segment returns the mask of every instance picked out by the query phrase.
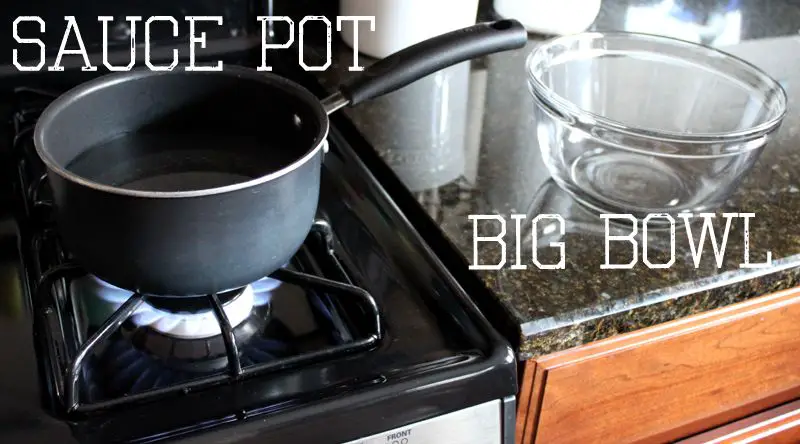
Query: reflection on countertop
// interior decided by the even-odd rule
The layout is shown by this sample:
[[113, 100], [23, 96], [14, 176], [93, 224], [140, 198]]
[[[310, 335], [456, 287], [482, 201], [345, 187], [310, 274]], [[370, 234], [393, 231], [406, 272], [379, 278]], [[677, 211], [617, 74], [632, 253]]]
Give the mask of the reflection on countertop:
[[[508, 314], [519, 324], [522, 357], [544, 354], [730, 304], [800, 283], [800, 150], [800, 114], [792, 107], [800, 98], [794, 83], [800, 82], [800, 63], [795, 61], [800, 49], [800, 4], [789, 1], [726, 0], [722, 1], [638, 1], [606, 0], [593, 29], [641, 31], [658, 33], [711, 45], [730, 47], [726, 49], [762, 67], [785, 85], [790, 97], [790, 112], [781, 130], [724, 211], [756, 214], [749, 231], [751, 262], [763, 262], [766, 251], [772, 251], [773, 265], [769, 268], [743, 269], [743, 223], [733, 222], [723, 265], [718, 269], [709, 245], [698, 266], [694, 265], [684, 227], [677, 226], [675, 265], [666, 269], [650, 269], [640, 264], [631, 270], [601, 270], [605, 255], [604, 220], [585, 210], [551, 181], [538, 152], [529, 143], [537, 134], [523, 66], [526, 55], [541, 39], [533, 37], [525, 50], [501, 54], [447, 69], [388, 96], [345, 111], [349, 117], [422, 204], [452, 242], [471, 263], [473, 259], [473, 226], [469, 214], [526, 214], [528, 222], [538, 214], [555, 213], [566, 219], [565, 233], [544, 223], [539, 225], [536, 242], [540, 263], [558, 263], [557, 250], [549, 243], [563, 241], [567, 247], [565, 270], [510, 269], [515, 256], [513, 234], [509, 236], [508, 264], [502, 270], [478, 272]], [[331, 88], [349, 76], [353, 50], [334, 39], [332, 67], [318, 74], [318, 81]], [[668, 258], [669, 232], [649, 233], [650, 262], [665, 262]], [[630, 262], [631, 245], [612, 241], [609, 255], [617, 263]], [[479, 255], [482, 264], [496, 263], [500, 254], [496, 243], [482, 243]], [[529, 225], [523, 225], [521, 260], [529, 265], [533, 246]], [[497, 227], [482, 224], [486, 235], [496, 234]], [[723, 225], [715, 224], [719, 234]]]

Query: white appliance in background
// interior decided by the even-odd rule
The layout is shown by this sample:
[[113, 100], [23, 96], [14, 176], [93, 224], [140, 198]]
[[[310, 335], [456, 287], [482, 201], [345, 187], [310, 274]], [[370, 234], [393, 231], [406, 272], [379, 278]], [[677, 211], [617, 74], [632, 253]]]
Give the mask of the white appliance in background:
[[478, 167], [481, 147], [483, 126], [483, 119], [485, 111], [488, 75], [488, 70], [484, 67], [479, 67], [473, 66], [470, 73], [467, 128], [466, 126], [464, 157], [464, 169], [463, 176], [469, 188], [474, 188], [477, 183], [478, 173]]
[[461, 191], [468, 191], [475, 186], [479, 158], [487, 76], [486, 69], [473, 62], [465, 62], [437, 72], [389, 95], [364, 103], [347, 111], [348, 115], [381, 157], [432, 218], [437, 221], [452, 216], [452, 211], [443, 211], [440, 193], [443, 187], [454, 185]]
[[656, 4], [632, 5], [627, 8], [625, 15], [624, 30], [632, 32], [641, 32], [667, 36], [695, 43], [717, 46], [735, 45], [742, 40], [742, 14], [738, 0], [729, 0], [726, 6], [720, 2], [706, 14], [696, 14], [697, 7], [693, 2], [682, 0], [662, 0]]
[[494, 0], [494, 10], [501, 17], [519, 20], [530, 32], [545, 35], [563, 35], [583, 32], [594, 22], [600, 10], [602, 0]]
[[525, 50], [487, 56], [488, 75], [485, 107], [489, 110], [513, 110], [513, 112], [484, 112], [481, 155], [479, 161], [478, 188], [482, 190], [488, 206], [481, 214], [493, 213], [506, 215], [524, 213], [538, 190], [550, 177], [537, 144], [537, 122], [533, 119], [534, 104], [531, 95], [525, 87], [527, 76], [524, 62], [535, 43], [531, 43]]
[[391, 94], [362, 104], [348, 111], [350, 117], [383, 159], [413, 194], [441, 187], [461, 177], [465, 169], [465, 141], [469, 116], [470, 62], [465, 62], [439, 71]]
[[741, 58], [763, 70], [772, 77], [781, 83], [790, 95], [790, 104], [792, 90], [789, 86], [790, 80], [794, 80], [799, 77], [800, 65], [800, 59], [792, 57], [787, 58], [782, 55], [795, 54], [800, 54], [800, 35], [752, 40], [734, 44], [717, 45], [721, 50]]
[[793, 172], [791, 166], [785, 162], [786, 153], [796, 153], [796, 145], [793, 141], [800, 137], [800, 115], [797, 111], [796, 105], [800, 99], [800, 91], [797, 87], [800, 82], [800, 59], [789, 54], [800, 54], [800, 36], [787, 36], [744, 41], [734, 45], [719, 45], [721, 50], [738, 57], [760, 68], [780, 83], [787, 93], [789, 106], [787, 114], [779, 130], [759, 158], [759, 163], [771, 166], [771, 174], [774, 178], [775, 189], [796, 190], [795, 180], [796, 176]]
[[[479, 0], [340, 0], [340, 16], [375, 16], [374, 31], [369, 22], [359, 21], [357, 27], [349, 22], [344, 24], [341, 31], [341, 36], [344, 42], [352, 48], [357, 40], [359, 52], [374, 58], [383, 58], [398, 51], [427, 39], [474, 24], [476, 20]], [[359, 35], [356, 39], [356, 28]]]

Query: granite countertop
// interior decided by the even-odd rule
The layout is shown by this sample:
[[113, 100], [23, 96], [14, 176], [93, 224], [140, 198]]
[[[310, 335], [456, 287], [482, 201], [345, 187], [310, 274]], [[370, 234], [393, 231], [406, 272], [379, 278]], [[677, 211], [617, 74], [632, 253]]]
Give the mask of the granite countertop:
[[[583, 208], [552, 182], [532, 141], [536, 137], [530, 96], [525, 85], [524, 57], [542, 39], [532, 36], [527, 48], [478, 60], [442, 71], [390, 95], [345, 111], [469, 262], [473, 263], [473, 226], [469, 214], [527, 214], [529, 219], [540, 213], [559, 214], [568, 222], [565, 236], [554, 236], [541, 226], [537, 246], [541, 263], [554, 263], [559, 259], [548, 243], [562, 241], [567, 245], [565, 270], [510, 269], [514, 251], [506, 253], [510, 264], [498, 271], [476, 271], [519, 328], [521, 358], [545, 354], [723, 306], [800, 284], [800, 149], [800, 110], [793, 107], [800, 97], [800, 64], [795, 56], [800, 53], [800, 4], [788, 1], [742, 1], [670, 2], [680, 6], [664, 9], [665, 2], [606, 0], [593, 29], [658, 33], [720, 46], [760, 66], [784, 84], [790, 97], [790, 111], [782, 127], [753, 170], [722, 211], [756, 214], [750, 228], [751, 262], [764, 262], [766, 251], [771, 251], [773, 262], [769, 268], [739, 269], [743, 256], [743, 230], [741, 222], [733, 224], [722, 267], [718, 268], [708, 246], [698, 267], [694, 266], [683, 226], [678, 229], [675, 265], [667, 269], [649, 269], [640, 263], [633, 270], [603, 270], [605, 244], [603, 220]], [[332, 67], [317, 74], [321, 83], [332, 89], [351, 74], [352, 50], [334, 38]], [[651, 256], [664, 258], [669, 235], [662, 232], [650, 236]], [[612, 242], [609, 256], [618, 263], [630, 262], [630, 245]], [[482, 244], [478, 254], [482, 263], [496, 263], [499, 249], [493, 244]], [[531, 238], [523, 238], [522, 262], [530, 264]], [[360, 56], [366, 65], [370, 59]]]

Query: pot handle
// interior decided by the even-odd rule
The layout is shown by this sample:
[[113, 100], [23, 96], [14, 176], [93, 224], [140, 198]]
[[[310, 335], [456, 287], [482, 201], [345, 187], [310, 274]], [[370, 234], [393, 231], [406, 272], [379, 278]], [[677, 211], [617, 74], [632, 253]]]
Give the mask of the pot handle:
[[376, 62], [357, 75], [341, 85], [336, 98], [330, 97], [324, 101], [330, 104], [335, 103], [339, 106], [327, 107], [329, 113], [348, 105], [352, 106], [392, 92], [444, 68], [479, 57], [495, 53], [524, 47], [528, 37], [526, 28], [516, 20], [500, 20], [492, 22], [481, 23], [434, 37], [404, 49]]

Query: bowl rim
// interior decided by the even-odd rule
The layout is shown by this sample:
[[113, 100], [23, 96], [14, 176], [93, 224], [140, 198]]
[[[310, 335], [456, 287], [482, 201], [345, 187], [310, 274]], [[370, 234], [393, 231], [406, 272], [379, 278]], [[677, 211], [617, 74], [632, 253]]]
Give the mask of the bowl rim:
[[[788, 95], [781, 84], [759, 67], [739, 57], [714, 47], [666, 36], [639, 32], [619, 31], [592, 31], [555, 37], [541, 43], [531, 50], [525, 61], [525, 67], [530, 87], [536, 99], [545, 101], [547, 105], [564, 114], [571, 120], [602, 127], [631, 136], [654, 140], [681, 143], [714, 144], [750, 141], [765, 136], [780, 126], [788, 111]], [[705, 51], [713, 56], [725, 58], [737, 65], [742, 69], [751, 73], [774, 95], [780, 109], [769, 119], [757, 125], [744, 129], [719, 133], [688, 133], [655, 129], [648, 129], [631, 126], [619, 120], [611, 119], [584, 109], [559, 95], [543, 83], [533, 72], [532, 66], [534, 59], [548, 49], [566, 42], [588, 38], [606, 39], [613, 37], [648, 41], [663, 45]]]

